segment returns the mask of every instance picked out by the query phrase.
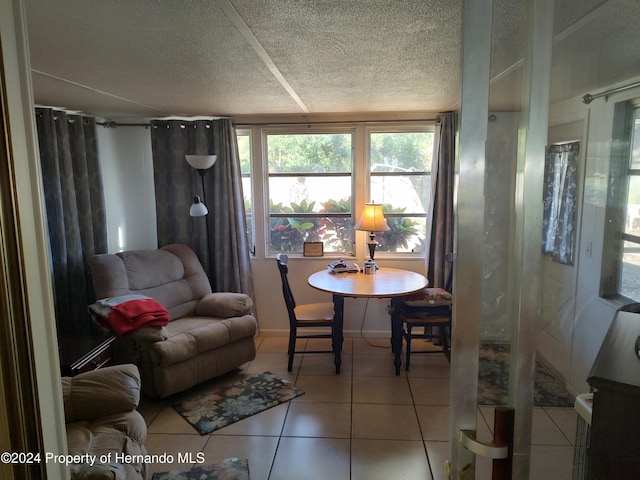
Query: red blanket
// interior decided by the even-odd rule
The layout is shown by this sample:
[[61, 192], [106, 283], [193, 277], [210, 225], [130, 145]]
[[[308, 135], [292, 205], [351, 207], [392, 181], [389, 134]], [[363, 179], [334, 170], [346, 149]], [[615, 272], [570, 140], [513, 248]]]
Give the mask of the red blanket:
[[155, 300], [147, 297], [145, 298], [137, 298], [119, 302], [117, 298], [107, 299], [103, 300], [100, 306], [93, 309], [93, 313], [100, 313], [97, 316], [100, 323], [107, 327], [116, 335], [121, 336], [136, 329], [146, 326], [166, 326], [170, 319], [168, 312], [165, 307]]

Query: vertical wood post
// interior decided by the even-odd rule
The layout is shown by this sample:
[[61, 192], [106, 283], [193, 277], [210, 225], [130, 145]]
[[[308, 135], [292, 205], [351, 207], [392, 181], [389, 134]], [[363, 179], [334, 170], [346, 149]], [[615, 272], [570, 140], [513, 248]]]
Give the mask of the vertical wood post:
[[496, 407], [494, 414], [494, 430], [493, 443], [498, 447], [508, 447], [508, 456], [503, 459], [493, 459], [492, 480], [512, 480], [513, 452], [514, 427], [515, 413], [515, 409], [507, 407]]

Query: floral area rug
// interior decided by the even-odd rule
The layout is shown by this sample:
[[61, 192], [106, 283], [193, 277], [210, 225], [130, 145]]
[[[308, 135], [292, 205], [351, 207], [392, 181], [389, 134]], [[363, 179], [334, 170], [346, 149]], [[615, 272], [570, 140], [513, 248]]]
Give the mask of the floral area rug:
[[248, 463], [247, 459], [230, 458], [218, 463], [210, 465], [198, 466], [188, 470], [176, 470], [165, 472], [157, 472], [153, 474], [152, 480], [249, 480], [249, 474]]
[[173, 405], [174, 409], [181, 415], [202, 435], [207, 435], [219, 429], [299, 396], [305, 393], [285, 380], [268, 372], [261, 374], [254, 375], [239, 383], [214, 388], [210, 390], [199, 392], [177, 404]]
[[[505, 405], [508, 394], [510, 348], [508, 344], [496, 343], [481, 344], [480, 349], [478, 396], [478, 403], [482, 405]], [[534, 406], [543, 407], [573, 407], [574, 399], [561, 382], [554, 377], [542, 364], [536, 361], [534, 384]]]

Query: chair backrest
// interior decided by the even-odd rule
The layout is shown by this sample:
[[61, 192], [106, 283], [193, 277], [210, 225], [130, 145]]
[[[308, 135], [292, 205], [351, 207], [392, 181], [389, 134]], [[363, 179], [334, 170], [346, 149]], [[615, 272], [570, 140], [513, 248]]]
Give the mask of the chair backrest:
[[292, 323], [296, 321], [294, 310], [296, 306], [295, 300], [288, 280], [288, 256], [284, 254], [278, 254], [276, 257], [277, 264], [280, 274], [282, 285], [283, 294], [289, 317], [290, 322]]

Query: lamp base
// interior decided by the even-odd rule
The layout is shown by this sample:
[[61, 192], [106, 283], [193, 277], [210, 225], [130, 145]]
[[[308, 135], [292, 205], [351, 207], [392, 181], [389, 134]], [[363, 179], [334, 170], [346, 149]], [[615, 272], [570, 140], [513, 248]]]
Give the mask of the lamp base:
[[375, 250], [378, 244], [375, 240], [375, 234], [372, 232], [370, 232], [369, 237], [368, 247], [369, 249], [369, 255], [372, 261], [374, 260]]

